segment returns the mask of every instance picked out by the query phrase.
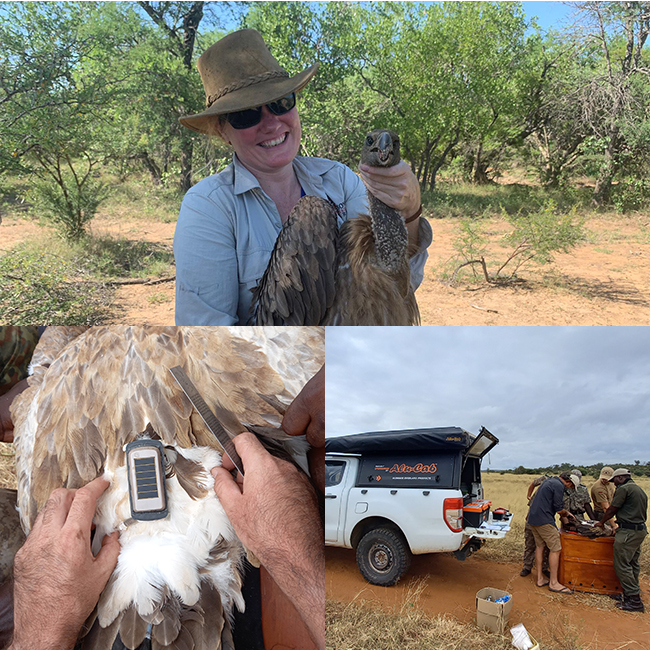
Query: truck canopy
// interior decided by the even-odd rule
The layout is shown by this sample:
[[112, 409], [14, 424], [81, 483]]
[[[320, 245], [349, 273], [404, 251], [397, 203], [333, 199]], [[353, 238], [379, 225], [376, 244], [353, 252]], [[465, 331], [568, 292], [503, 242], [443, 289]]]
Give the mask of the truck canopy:
[[367, 454], [393, 452], [415, 452], [443, 450], [447, 451], [455, 449], [459, 451], [464, 451], [472, 445], [476, 437], [467, 431], [459, 427], [440, 427], [432, 428], [371, 432], [367, 432], [331, 438], [327, 438], [325, 442], [325, 450], [329, 452]]

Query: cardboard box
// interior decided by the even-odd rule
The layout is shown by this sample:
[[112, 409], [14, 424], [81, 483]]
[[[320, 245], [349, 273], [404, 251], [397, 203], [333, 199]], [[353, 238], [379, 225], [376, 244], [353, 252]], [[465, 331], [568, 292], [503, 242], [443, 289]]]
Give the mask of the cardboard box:
[[503, 634], [507, 626], [508, 617], [513, 604], [512, 596], [506, 603], [496, 603], [493, 601], [505, 595], [509, 595], [508, 592], [493, 588], [487, 587], [478, 591], [476, 595], [477, 621], [477, 626], [487, 628], [499, 634]]

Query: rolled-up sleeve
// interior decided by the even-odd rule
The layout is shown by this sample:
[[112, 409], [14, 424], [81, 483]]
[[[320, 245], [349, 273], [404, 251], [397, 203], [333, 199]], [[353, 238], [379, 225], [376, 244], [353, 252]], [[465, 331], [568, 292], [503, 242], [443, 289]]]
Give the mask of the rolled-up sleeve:
[[428, 220], [421, 216], [419, 223], [419, 228], [418, 232], [419, 240], [419, 246], [417, 251], [409, 258], [410, 272], [410, 278], [411, 286], [414, 292], [420, 286], [424, 278], [424, 270], [426, 262], [428, 258], [428, 247], [432, 244], [433, 234], [431, 226]]
[[214, 200], [214, 195], [204, 196], [190, 189], [182, 203], [174, 238], [174, 253], [176, 264], [176, 296], [175, 319], [176, 325], [230, 325], [237, 323], [238, 293], [238, 266], [232, 215], [228, 215], [221, 202]]

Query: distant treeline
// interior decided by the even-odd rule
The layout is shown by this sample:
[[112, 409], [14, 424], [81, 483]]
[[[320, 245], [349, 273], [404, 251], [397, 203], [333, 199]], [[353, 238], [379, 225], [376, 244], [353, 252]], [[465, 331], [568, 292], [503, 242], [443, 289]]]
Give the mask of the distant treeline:
[[632, 475], [641, 476], [650, 476], [650, 460], [643, 463], [637, 460], [626, 464], [614, 463], [610, 464], [604, 463], [599, 463], [591, 465], [575, 465], [567, 463], [551, 465], [546, 467], [528, 468], [519, 465], [516, 469], [500, 470], [496, 470], [492, 469], [484, 470], [490, 473], [511, 474], [521, 474], [538, 476], [546, 474], [557, 475], [573, 469], [577, 469], [581, 471], [583, 475], [589, 475], [594, 477], [598, 477], [603, 466], [609, 466], [615, 469], [622, 467], [629, 469]]

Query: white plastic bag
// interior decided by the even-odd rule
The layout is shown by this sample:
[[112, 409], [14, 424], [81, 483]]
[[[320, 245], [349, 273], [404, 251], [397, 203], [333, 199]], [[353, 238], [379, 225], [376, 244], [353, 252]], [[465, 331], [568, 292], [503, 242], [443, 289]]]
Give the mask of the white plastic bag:
[[524, 625], [520, 623], [510, 629], [510, 631], [513, 637], [512, 645], [519, 650], [528, 650], [533, 647], [533, 643], [530, 638]]

